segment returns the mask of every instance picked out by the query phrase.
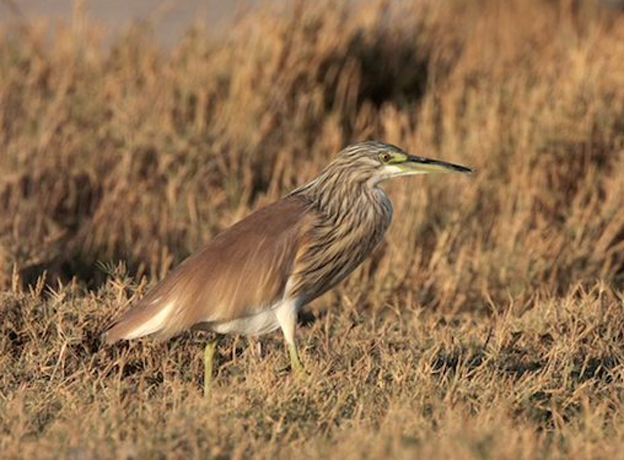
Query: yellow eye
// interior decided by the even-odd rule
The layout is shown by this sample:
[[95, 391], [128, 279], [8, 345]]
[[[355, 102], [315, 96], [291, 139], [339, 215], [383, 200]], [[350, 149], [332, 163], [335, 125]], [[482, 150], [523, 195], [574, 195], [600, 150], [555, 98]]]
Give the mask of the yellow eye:
[[386, 163], [390, 161], [392, 159], [392, 155], [389, 153], [385, 152], [380, 155], [381, 160]]

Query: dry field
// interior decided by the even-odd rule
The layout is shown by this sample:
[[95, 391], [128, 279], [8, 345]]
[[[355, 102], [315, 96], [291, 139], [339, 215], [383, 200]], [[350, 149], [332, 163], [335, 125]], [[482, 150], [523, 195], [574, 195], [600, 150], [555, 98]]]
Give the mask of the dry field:
[[[195, 27], [171, 50], [156, 45], [147, 25], [137, 26], [105, 48], [98, 28], [77, 11], [73, 22], [49, 37], [45, 23], [0, 32], [0, 450], [2, 458], [450, 458], [455, 459], [624, 458], [624, 15], [589, 1], [486, 0], [408, 0], [378, 3], [294, 2], [285, 12], [262, 8], [242, 15], [223, 36]], [[234, 336], [222, 345], [212, 399], [202, 398], [202, 351], [206, 335], [188, 333], [162, 344], [144, 340], [103, 348], [97, 338], [106, 324], [174, 265], [229, 224], [313, 177], [343, 145], [366, 138], [382, 138], [416, 154], [463, 163], [479, 170], [477, 175], [406, 178], [386, 186], [395, 206], [395, 218], [382, 247], [361, 269], [306, 310], [297, 334], [310, 379], [302, 381], [290, 374], [280, 332], [265, 337], [261, 344]]]

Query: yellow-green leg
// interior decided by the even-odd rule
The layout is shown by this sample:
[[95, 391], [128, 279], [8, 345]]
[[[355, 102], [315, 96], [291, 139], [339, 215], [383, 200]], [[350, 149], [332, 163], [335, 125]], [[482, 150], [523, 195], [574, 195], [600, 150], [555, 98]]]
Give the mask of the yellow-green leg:
[[295, 343], [288, 343], [288, 347], [291, 365], [291, 369], [296, 372], [298, 376], [305, 376], [305, 370], [300, 360]]
[[307, 376], [298, 354], [295, 341], [295, 329], [297, 318], [297, 305], [292, 301], [288, 302], [286, 302], [276, 309], [276, 316], [285, 338], [288, 348], [291, 366], [291, 369], [300, 377]]
[[205, 348], [204, 355], [205, 372], [204, 377], [204, 396], [207, 397], [209, 396], [212, 379], [213, 367], [213, 360], [216, 350], [218, 342], [218, 338], [208, 342]]

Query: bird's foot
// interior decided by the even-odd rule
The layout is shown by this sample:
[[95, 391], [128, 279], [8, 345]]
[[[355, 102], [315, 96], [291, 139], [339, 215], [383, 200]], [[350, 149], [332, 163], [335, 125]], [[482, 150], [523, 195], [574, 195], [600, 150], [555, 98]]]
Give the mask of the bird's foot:
[[216, 351], [218, 341], [216, 340], [208, 342], [205, 348], [204, 355], [205, 372], [204, 377], [204, 397], [209, 397], [212, 380], [212, 373], [214, 356]]
[[299, 358], [297, 350], [294, 345], [289, 345], [290, 365], [291, 369], [295, 376], [299, 379], [307, 379], [309, 375], [306, 371], [304, 367]]

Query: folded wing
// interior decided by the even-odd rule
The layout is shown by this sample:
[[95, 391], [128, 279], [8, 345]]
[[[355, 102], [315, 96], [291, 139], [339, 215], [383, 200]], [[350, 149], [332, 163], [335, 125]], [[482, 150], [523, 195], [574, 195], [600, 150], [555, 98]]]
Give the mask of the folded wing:
[[300, 196], [289, 196], [250, 215], [222, 233], [172, 271], [137, 304], [129, 309], [103, 336], [109, 345], [121, 339], [129, 339], [153, 334], [161, 338], [166, 338], [199, 324], [227, 321], [253, 315], [269, 308], [282, 298], [298, 252], [303, 244], [308, 230], [313, 223], [314, 218], [306, 200]]

